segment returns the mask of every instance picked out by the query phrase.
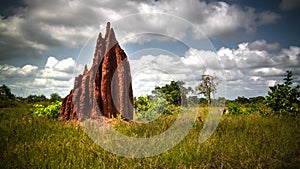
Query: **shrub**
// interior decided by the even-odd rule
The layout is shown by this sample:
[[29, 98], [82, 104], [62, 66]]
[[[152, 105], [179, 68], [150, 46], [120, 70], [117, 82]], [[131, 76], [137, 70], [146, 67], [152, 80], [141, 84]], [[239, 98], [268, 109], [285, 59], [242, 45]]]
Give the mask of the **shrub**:
[[140, 96], [136, 99], [135, 97], [134, 100], [134, 106], [135, 110], [139, 112], [142, 111], [147, 111], [151, 106], [151, 104], [147, 95], [145, 96]]
[[162, 98], [162, 99], [152, 101], [151, 104], [150, 108], [144, 111], [140, 111], [136, 112], [135, 117], [134, 116], [135, 121], [152, 121], [156, 119], [162, 114], [163, 114], [167, 105], [167, 103], [166, 99]]
[[167, 105], [164, 111], [164, 114], [172, 115], [179, 114], [182, 109], [182, 107], [180, 106], [176, 106], [172, 104], [168, 104], [170, 105]]
[[228, 108], [229, 114], [234, 115], [243, 114], [243, 112], [241, 108], [239, 106], [235, 105], [232, 105], [228, 106]]
[[33, 105], [33, 109], [31, 109], [31, 111], [34, 115], [41, 116], [45, 116], [51, 118], [57, 118], [59, 117], [60, 109], [62, 104], [63, 103], [58, 101], [56, 102], [51, 104], [47, 106], [46, 106], [39, 104], [35, 104]]
[[285, 80], [284, 84], [277, 84], [276, 86], [270, 87], [271, 90], [266, 98], [266, 104], [271, 108], [272, 108], [274, 114], [285, 115], [290, 115], [294, 116], [299, 115], [300, 95], [300, 86], [298, 85], [294, 87], [293, 86], [292, 72], [291, 71], [287, 71], [287, 77], [283, 79]]

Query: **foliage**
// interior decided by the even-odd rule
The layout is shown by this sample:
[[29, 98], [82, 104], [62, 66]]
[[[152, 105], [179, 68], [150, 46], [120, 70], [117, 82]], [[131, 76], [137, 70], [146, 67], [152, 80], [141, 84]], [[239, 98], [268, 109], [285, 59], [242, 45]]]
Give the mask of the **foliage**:
[[207, 96], [207, 102], [209, 106], [211, 103], [211, 94], [216, 92], [218, 90], [216, 89], [217, 83], [215, 82], [216, 78], [216, 77], [209, 75], [202, 75], [202, 82], [198, 85], [195, 87], [195, 91], [199, 94], [203, 94], [206, 98]]
[[11, 93], [10, 87], [9, 89], [6, 85], [3, 84], [0, 88], [0, 95], [1, 99], [7, 99], [14, 100], [15, 99], [15, 95]]
[[62, 100], [61, 96], [57, 93], [52, 93], [50, 96], [50, 101], [53, 102], [58, 101], [62, 101]]
[[193, 89], [189, 88], [186, 88], [182, 85], [184, 85], [184, 82], [182, 81], [171, 81], [171, 83], [161, 87], [155, 87], [155, 88], [152, 92], [156, 97], [157, 98], [166, 98], [169, 104], [172, 104], [176, 106], [186, 106], [187, 104], [187, 99], [186, 95]]
[[241, 108], [241, 107], [238, 106], [234, 104], [230, 106], [228, 106], [228, 108], [229, 114], [234, 115], [243, 114], [243, 112]]
[[16, 107], [17, 105], [16, 98], [14, 94], [12, 94], [10, 88], [9, 89], [6, 85], [2, 85], [0, 88], [0, 108], [12, 107]]
[[182, 110], [182, 106], [176, 106], [172, 104], [168, 104], [170, 105], [167, 105], [164, 111], [164, 114], [173, 115], [179, 114], [181, 111]]
[[50, 118], [54, 118], [55, 119], [59, 117], [60, 110], [62, 103], [63, 102], [56, 101], [56, 102], [51, 104], [47, 106], [46, 106], [39, 104], [35, 104], [33, 105], [33, 109], [31, 111], [34, 115], [41, 116], [46, 116]]
[[147, 96], [139, 96], [138, 98], [134, 97], [134, 107], [137, 112], [143, 111], [147, 111], [151, 106], [149, 99], [150, 98], [146, 95]]
[[34, 103], [48, 101], [48, 100], [45, 95], [30, 95], [26, 98], [28, 104], [29, 103]]
[[167, 106], [167, 102], [166, 99], [162, 98], [158, 100], [154, 100], [151, 102], [151, 106], [147, 110], [141, 111], [136, 112], [134, 119], [136, 121], [152, 121], [156, 119], [163, 114], [166, 106]]
[[[102, 148], [97, 144], [84, 132], [84, 128], [72, 122], [66, 123], [60, 120], [45, 118], [40, 118], [26, 113], [29, 109], [17, 108], [0, 109], [0, 128], [1, 136], [0, 149], [1, 153], [0, 164], [1, 168], [85, 168], [299, 168], [300, 161], [299, 157], [300, 151], [299, 147], [300, 143], [300, 117], [293, 118], [286, 116], [276, 116], [262, 117], [255, 114], [235, 116], [222, 116], [219, 124], [216, 130], [206, 142], [199, 144], [199, 134], [203, 127], [203, 122], [197, 120], [187, 136], [175, 147], [156, 156], [144, 158], [132, 158], [118, 156]], [[164, 132], [173, 124], [178, 116], [166, 116], [162, 115], [156, 121], [149, 123], [140, 123], [117, 121], [114, 126], [115, 130], [131, 137], [146, 137], [155, 136]], [[126, 144], [133, 144], [129, 142]]]
[[276, 86], [270, 87], [271, 92], [268, 92], [268, 96], [266, 98], [266, 104], [272, 108], [274, 114], [285, 115], [294, 115], [292, 116], [300, 115], [300, 109], [299, 111], [300, 103], [300, 86], [298, 85], [294, 87], [293, 86], [293, 82], [292, 75], [293, 75], [292, 71], [287, 71], [286, 79], [285, 77], [284, 80], [284, 84], [277, 84]]

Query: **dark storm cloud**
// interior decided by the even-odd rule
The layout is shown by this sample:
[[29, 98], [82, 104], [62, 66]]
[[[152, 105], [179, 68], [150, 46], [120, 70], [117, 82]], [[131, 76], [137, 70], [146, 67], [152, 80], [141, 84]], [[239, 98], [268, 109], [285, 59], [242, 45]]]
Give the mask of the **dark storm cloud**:
[[22, 0], [1, 0], [0, 5], [0, 15], [6, 17], [16, 14], [18, 11], [27, 6], [25, 4]]
[[[99, 28], [104, 28], [107, 21], [116, 21], [127, 15], [136, 13], [143, 14], [160, 12], [178, 16], [187, 19], [199, 28], [205, 30], [207, 35], [212, 36], [233, 35], [238, 30], [244, 30], [247, 32], [254, 32], [258, 26], [274, 22], [280, 18], [278, 14], [268, 11], [257, 12], [254, 8], [246, 8], [236, 5], [223, 2], [208, 2], [192, 0], [183, 1], [177, 0], [169, 1], [126, 1], [112, 0], [108, 2], [104, 1], [92, 0], [87, 2], [83, 1], [65, 1], [53, 0], [49, 1], [31, 0], [25, 0], [23, 4], [19, 0], [15, 4], [4, 1], [5, 6], [12, 6], [15, 10], [14, 15], [0, 18], [1, 56], [1, 61], [8, 58], [19, 57], [24, 53], [35, 55], [44, 51], [48, 51], [54, 48], [68, 48], [81, 45]], [[119, 33], [121, 37], [124, 35], [137, 32], [140, 30], [151, 30], [163, 33], [177, 32], [179, 37], [184, 37], [189, 28], [182, 25], [167, 25], [172, 23], [169, 19], [163, 17], [158, 20], [140, 17], [128, 27], [125, 19], [123, 24], [119, 29], [124, 31]], [[192, 32], [195, 33], [194, 38], [201, 38], [196, 32]]]

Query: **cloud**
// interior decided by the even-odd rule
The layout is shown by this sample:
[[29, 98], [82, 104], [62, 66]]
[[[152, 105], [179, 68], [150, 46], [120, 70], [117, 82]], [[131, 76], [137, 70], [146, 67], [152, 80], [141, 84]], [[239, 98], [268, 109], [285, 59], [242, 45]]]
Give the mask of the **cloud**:
[[294, 10], [300, 8], [300, 1], [298, 0], [282, 0], [279, 6], [281, 10], [287, 11], [290, 10]]
[[226, 48], [222, 47], [218, 51], [202, 50], [191, 48], [186, 52], [184, 56], [160, 55], [145, 55], [130, 61], [131, 68], [133, 76], [134, 95], [150, 94], [154, 87], [163, 85], [170, 82], [172, 80], [182, 80], [189, 86], [194, 87], [199, 81], [203, 74], [215, 75], [223, 86], [220, 86], [220, 95], [224, 94], [223, 88], [226, 82], [227, 92], [226, 98], [234, 98], [241, 95], [250, 96], [264, 95], [268, 92], [268, 86], [276, 82], [282, 82], [287, 70], [292, 70], [295, 75], [299, 74], [300, 70], [296, 65], [299, 65], [300, 61], [300, 47], [292, 46], [288, 48], [281, 48], [278, 43], [269, 43], [264, 40], [260, 40], [252, 42], [246, 42], [239, 44], [236, 49]]
[[[157, 86], [161, 86], [174, 81], [181, 80], [185, 82], [187, 86], [193, 87], [200, 82], [200, 79], [203, 74], [208, 74], [216, 76], [220, 83], [219, 88], [219, 96], [225, 96], [229, 98], [233, 98], [244, 95], [248, 97], [267, 94], [268, 86], [274, 83], [281, 83], [287, 69], [294, 72], [296, 82], [300, 81], [297, 77], [300, 71], [299, 65], [300, 61], [300, 47], [292, 46], [288, 48], [283, 48], [276, 43], [269, 43], [264, 40], [240, 43], [236, 48], [227, 48], [223, 47], [215, 51], [189, 48], [183, 56], [178, 56], [170, 54], [148, 54], [142, 53], [129, 61], [131, 68], [133, 83], [134, 95], [151, 94], [151, 91]], [[0, 65], [1, 74], [0, 82], [7, 84], [15, 91], [23, 89], [29, 91], [28, 94], [42, 94], [49, 95], [55, 91], [64, 97], [73, 87], [73, 77], [82, 72], [83, 66], [76, 64], [73, 58], [58, 59], [50, 55], [45, 64], [39, 68], [33, 65], [27, 65], [19, 67], [8, 65]], [[227, 95], [225, 95], [224, 88], [225, 82], [227, 87]]]
[[284, 74], [286, 72], [282, 69], [273, 67], [269, 68], [271, 67], [262, 67], [264, 68], [259, 68], [252, 70], [251, 70], [249, 74], [260, 76], [276, 76]]
[[59, 60], [52, 56], [50, 56], [45, 64], [41, 69], [36, 66], [32, 65], [26, 65], [22, 67], [17, 67], [10, 65], [0, 65], [0, 79], [1, 83], [7, 84], [11, 87], [13, 91], [26, 90], [28, 94], [44, 94], [48, 96], [52, 93], [56, 92], [63, 96], [64, 96], [72, 89], [73, 85], [73, 77], [78, 74], [82, 72], [83, 66], [79, 64], [76, 64], [72, 58], [68, 58]]
[[37, 75], [37, 77], [41, 78], [59, 80], [69, 80], [70, 78], [73, 74], [73, 72], [75, 73], [79, 72], [82, 68], [82, 66], [80, 65], [76, 65], [75, 61], [71, 58], [64, 59], [59, 61], [54, 57], [50, 56], [47, 60], [46, 65], [45, 63], [45, 68], [39, 71], [39, 72]]
[[10, 65], [0, 65], [0, 79], [3, 80], [9, 79], [12, 78], [20, 78], [33, 76], [36, 74], [36, 70], [39, 68], [36, 66], [30, 65], [26, 65], [22, 67], [17, 67]]
[[[240, 31], [253, 33], [259, 26], [275, 22], [280, 18], [279, 14], [269, 11], [258, 12], [254, 8], [246, 7], [244, 8], [237, 5], [224, 2], [209, 2], [194, 0], [180, 1], [182, 0], [152, 1], [127, 1], [120, 4], [119, 0], [104, 1], [92, 0], [88, 2], [76, 0], [68, 0], [64, 1], [58, 0], [46, 1], [28, 0], [23, 7], [17, 8], [15, 15], [4, 17], [0, 17], [0, 47], [1, 55], [0, 60], [16, 57], [26, 54], [26, 57], [39, 56], [41, 52], [64, 47], [68, 48], [77, 47], [83, 45], [88, 38], [99, 29], [104, 30], [107, 21], [111, 21], [117, 30], [118, 37], [126, 38], [131, 37], [123, 42], [141, 42], [133, 37], [139, 33], [157, 33], [161, 35], [167, 35], [174, 38], [182, 39], [190, 34], [194, 38], [204, 38], [197, 30], [202, 29], [207, 36], [230, 36]], [[188, 22], [193, 24], [196, 27], [192, 29]], [[141, 39], [148, 41], [150, 39], [147, 37]], [[157, 38], [150, 35], [150, 38]]]

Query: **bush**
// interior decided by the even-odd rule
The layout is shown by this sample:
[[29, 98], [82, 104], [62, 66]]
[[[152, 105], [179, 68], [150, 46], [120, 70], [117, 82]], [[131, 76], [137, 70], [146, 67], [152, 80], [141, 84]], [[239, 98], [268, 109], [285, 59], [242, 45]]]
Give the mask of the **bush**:
[[234, 115], [243, 114], [243, 112], [241, 108], [239, 106], [235, 105], [230, 105], [232, 106], [228, 106], [228, 108], [229, 114]]
[[285, 115], [290, 115], [294, 116], [299, 115], [300, 95], [300, 86], [298, 85], [294, 87], [293, 86], [292, 72], [291, 71], [287, 71], [287, 77], [283, 79], [285, 80], [284, 84], [277, 84], [276, 86], [270, 87], [271, 90], [266, 98], [266, 104], [271, 108], [272, 108], [274, 114]]
[[39, 104], [35, 104], [33, 105], [33, 109], [31, 109], [31, 111], [34, 115], [41, 116], [45, 116], [50, 118], [54, 118], [55, 119], [59, 117], [61, 105], [62, 105], [62, 102], [57, 101], [57, 102], [51, 104], [47, 106], [46, 106]]
[[164, 111], [164, 114], [172, 115], [179, 114], [181, 112], [182, 108], [181, 106], [176, 106], [172, 104], [168, 104], [170, 105], [167, 105]]
[[167, 103], [166, 99], [158, 99], [160, 100], [155, 100], [151, 102], [151, 104], [150, 108], [144, 111], [137, 111], [134, 118], [136, 122], [137, 121], [152, 121], [156, 119], [162, 114], [163, 114], [165, 109], [167, 105]]
[[136, 99], [135, 97], [134, 100], [134, 107], [137, 112], [143, 111], [147, 111], [151, 106], [151, 104], [147, 95], [145, 96], [140, 96]]

